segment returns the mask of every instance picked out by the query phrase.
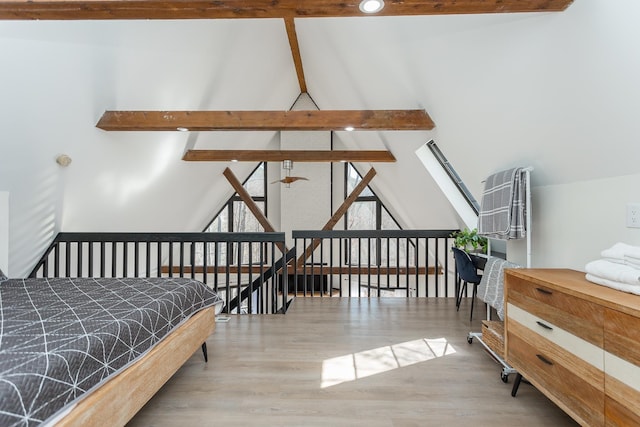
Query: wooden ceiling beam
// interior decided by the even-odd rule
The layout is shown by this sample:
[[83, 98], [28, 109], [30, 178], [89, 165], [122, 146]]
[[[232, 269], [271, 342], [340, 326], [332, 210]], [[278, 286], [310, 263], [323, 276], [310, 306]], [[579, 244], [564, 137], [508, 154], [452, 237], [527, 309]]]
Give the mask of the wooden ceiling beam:
[[[359, 0], [242, 0], [99, 0], [0, 0], [0, 19], [79, 20], [142, 19], [209, 19], [258, 18], [314, 17], [345, 17], [368, 16], [359, 10]], [[383, 9], [374, 16], [460, 14], [520, 12], [540, 12], [561, 11], [567, 8], [574, 0], [405, 0], [401, 1], [387, 1]]]
[[188, 150], [184, 155], [182, 160], [187, 161], [244, 161], [257, 162], [261, 161], [274, 162], [280, 162], [286, 160], [291, 160], [295, 162], [393, 162], [397, 161], [391, 152], [382, 150], [351, 150], [347, 151], [341, 150], [326, 151], [312, 150]]
[[179, 127], [194, 131], [238, 131], [242, 130], [265, 131], [291, 130], [296, 131], [341, 131], [350, 126], [357, 130], [431, 130], [436, 125], [424, 110], [311, 110], [307, 111], [106, 111], [95, 126], [106, 131], [176, 131]]

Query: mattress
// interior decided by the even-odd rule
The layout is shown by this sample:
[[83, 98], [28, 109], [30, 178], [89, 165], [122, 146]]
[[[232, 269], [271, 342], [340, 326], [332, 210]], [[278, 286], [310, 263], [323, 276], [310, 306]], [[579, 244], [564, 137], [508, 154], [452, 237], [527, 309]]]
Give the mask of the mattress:
[[218, 295], [199, 281], [182, 278], [40, 278], [36, 279], [11, 279], [0, 282], [0, 426], [35, 426], [52, 419], [112, 376], [136, 361], [194, 313], [204, 308], [223, 304]]

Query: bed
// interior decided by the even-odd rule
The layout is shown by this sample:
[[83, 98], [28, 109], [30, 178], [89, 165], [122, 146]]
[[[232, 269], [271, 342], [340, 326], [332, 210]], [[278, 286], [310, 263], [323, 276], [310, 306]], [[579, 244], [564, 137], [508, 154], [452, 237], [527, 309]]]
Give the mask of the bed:
[[215, 328], [214, 315], [221, 310], [223, 303], [216, 293], [200, 282], [184, 278], [39, 278], [0, 280], [0, 426], [73, 425], [124, 425], [205, 341]]

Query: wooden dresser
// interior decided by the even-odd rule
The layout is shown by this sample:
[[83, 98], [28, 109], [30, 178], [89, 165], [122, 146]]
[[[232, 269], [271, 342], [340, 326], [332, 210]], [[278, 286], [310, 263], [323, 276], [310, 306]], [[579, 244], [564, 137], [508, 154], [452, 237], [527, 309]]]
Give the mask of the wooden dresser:
[[505, 330], [506, 361], [515, 369], [579, 423], [586, 426], [640, 426], [640, 297], [594, 284], [586, 280], [582, 272], [563, 269], [505, 269], [505, 301], [506, 307]]

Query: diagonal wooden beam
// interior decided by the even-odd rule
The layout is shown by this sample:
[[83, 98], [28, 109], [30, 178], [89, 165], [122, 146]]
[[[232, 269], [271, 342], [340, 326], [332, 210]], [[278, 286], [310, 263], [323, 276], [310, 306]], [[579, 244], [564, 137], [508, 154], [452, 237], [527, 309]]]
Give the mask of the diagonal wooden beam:
[[[375, 168], [371, 168], [367, 174], [362, 179], [336, 211], [330, 219], [321, 230], [331, 230], [346, 213], [350, 207], [361, 193], [369, 184], [376, 174]], [[298, 259], [296, 265], [299, 267], [303, 265], [320, 243], [322, 239], [314, 239], [304, 252]]]
[[240, 130], [269, 131], [289, 130], [296, 131], [342, 131], [351, 126], [356, 130], [431, 130], [435, 126], [432, 120], [424, 110], [298, 110], [296, 111], [106, 111], [95, 126], [106, 131], [175, 131], [181, 128], [192, 131], [236, 131]]
[[304, 74], [302, 63], [300, 50], [296, 31], [295, 26], [294, 17], [285, 17], [284, 20], [293, 60], [299, 84], [300, 90], [303, 94], [307, 92], [307, 87]]
[[[229, 182], [243, 202], [244, 202], [257, 220], [262, 226], [266, 232], [274, 232], [276, 231], [270, 222], [249, 194], [235, 175], [229, 168], [225, 168], [223, 174]], [[276, 243], [284, 255], [288, 252], [287, 248], [281, 243]]]
[[[114, 19], [219, 19], [252, 18], [316, 17], [347, 17], [370, 16], [359, 11], [359, 0], [230, 0], [34, 0], [0, 0], [0, 19], [80, 20], [95, 19], [107, 20]], [[387, 1], [383, 9], [376, 16], [463, 14], [520, 12], [540, 12], [561, 11], [567, 8], [574, 0], [405, 0], [401, 1]]]
[[391, 151], [379, 150], [335, 150], [331, 151], [319, 150], [188, 150], [184, 155], [182, 160], [187, 161], [246, 161], [255, 162], [259, 161], [276, 162], [280, 162], [286, 160], [291, 160], [297, 162], [344, 162], [348, 161], [353, 162], [395, 162], [396, 160]]

